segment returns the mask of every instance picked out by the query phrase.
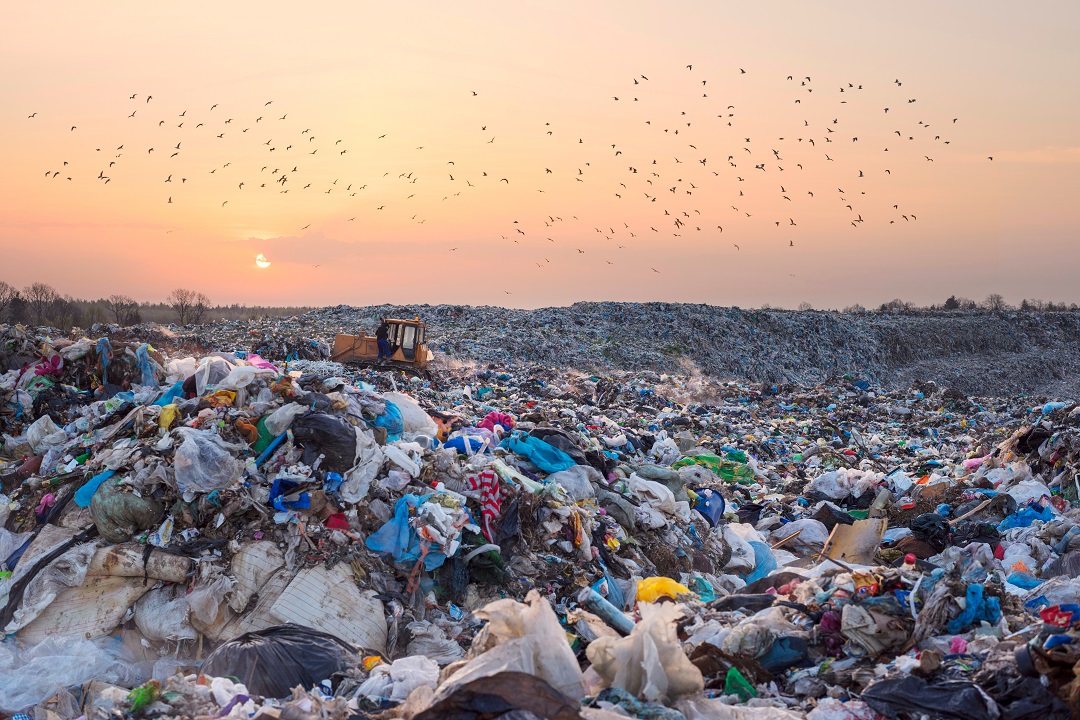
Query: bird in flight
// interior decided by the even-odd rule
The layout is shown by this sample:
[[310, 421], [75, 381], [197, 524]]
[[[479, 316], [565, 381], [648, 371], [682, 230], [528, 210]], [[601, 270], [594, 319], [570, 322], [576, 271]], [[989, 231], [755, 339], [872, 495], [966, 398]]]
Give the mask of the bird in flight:
[[28, 116], [28, 120], [30, 118], [34, 118], [37, 114], [37, 112], [35, 112]]

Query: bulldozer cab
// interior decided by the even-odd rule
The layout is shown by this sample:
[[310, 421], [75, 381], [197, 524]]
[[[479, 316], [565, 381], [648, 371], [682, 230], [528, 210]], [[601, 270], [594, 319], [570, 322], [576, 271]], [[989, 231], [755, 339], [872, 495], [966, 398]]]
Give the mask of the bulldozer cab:
[[[418, 319], [388, 319], [386, 321], [388, 332], [387, 339], [392, 351], [390, 365], [409, 371], [423, 371], [433, 356], [426, 344], [426, 323]], [[378, 359], [378, 344], [376, 338], [361, 331], [359, 335], [336, 334], [331, 359], [338, 362], [369, 365], [375, 364]]]
[[389, 331], [388, 338], [391, 347], [399, 349], [405, 361], [416, 362], [417, 349], [425, 344], [426, 324], [417, 320], [411, 320], [386, 319]]

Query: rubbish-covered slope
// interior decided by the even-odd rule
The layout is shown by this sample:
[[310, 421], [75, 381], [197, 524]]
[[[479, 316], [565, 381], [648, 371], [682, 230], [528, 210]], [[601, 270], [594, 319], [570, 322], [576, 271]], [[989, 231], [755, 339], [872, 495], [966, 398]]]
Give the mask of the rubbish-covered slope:
[[[970, 394], [989, 395], [1036, 393], [1075, 395], [1080, 383], [1080, 312], [994, 314], [982, 312], [889, 314], [812, 311], [753, 310], [692, 304], [606, 302], [529, 310], [448, 305], [337, 307], [320, 309], [299, 318], [260, 321], [254, 325], [264, 331], [332, 340], [335, 331], [373, 330], [377, 317], [420, 317], [428, 322], [430, 345], [450, 361], [492, 363], [531, 361], [554, 367], [637, 370], [684, 371], [692, 366], [709, 375], [755, 381], [815, 383], [828, 377], [848, 373], [891, 387], [908, 386], [912, 380], [932, 380]], [[249, 336], [252, 324], [228, 323], [199, 331], [212, 339]]]

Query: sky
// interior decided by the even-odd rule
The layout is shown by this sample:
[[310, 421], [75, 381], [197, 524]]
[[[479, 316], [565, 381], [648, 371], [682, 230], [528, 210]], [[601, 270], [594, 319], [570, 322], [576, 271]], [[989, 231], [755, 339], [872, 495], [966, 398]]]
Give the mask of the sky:
[[587, 2], [288, 2], [59, 2], [5, 4], [0, 11], [0, 279], [19, 287], [41, 280], [74, 297], [93, 298], [118, 293], [157, 302], [178, 286], [203, 292], [217, 303], [276, 305], [447, 303], [540, 307], [592, 300], [671, 301], [743, 306], [875, 306], [896, 297], [926, 305], [952, 295], [1077, 301], [1080, 164], [1078, 4], [1075, 0], [877, 3], [591, 1]]

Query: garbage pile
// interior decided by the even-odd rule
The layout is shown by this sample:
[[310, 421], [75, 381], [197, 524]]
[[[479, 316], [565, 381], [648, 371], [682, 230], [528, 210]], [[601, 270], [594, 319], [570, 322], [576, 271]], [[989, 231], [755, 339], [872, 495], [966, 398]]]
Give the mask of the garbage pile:
[[623, 369], [685, 374], [691, 366], [710, 376], [758, 382], [816, 384], [850, 372], [891, 389], [903, 389], [916, 380], [936, 382], [975, 395], [1008, 395], [1038, 393], [1071, 396], [1080, 395], [1080, 312], [915, 312], [904, 314], [853, 312], [764, 310], [677, 303], [582, 302], [566, 307], [519, 309], [449, 305], [332, 307], [315, 310], [298, 317], [229, 322], [195, 328], [182, 333], [208, 347], [253, 349], [266, 357], [285, 358], [258, 343], [286, 348], [311, 361], [320, 341], [332, 346], [335, 333], [356, 334], [360, 328], [372, 334], [381, 317], [422, 318], [427, 322], [430, 348], [454, 362], [502, 365], [533, 360], [548, 367], [584, 370], [606, 374]]
[[1027, 398], [974, 398], [927, 382], [889, 392], [855, 376], [816, 386], [768, 385], [639, 371], [594, 375], [511, 361], [493, 368], [447, 370], [440, 383], [298, 355], [290, 345], [241, 344], [194, 356], [119, 337], [61, 338], [0, 326], [0, 711], [33, 717], [432, 718], [985, 718], [1075, 718], [1080, 683], [1080, 405]]

